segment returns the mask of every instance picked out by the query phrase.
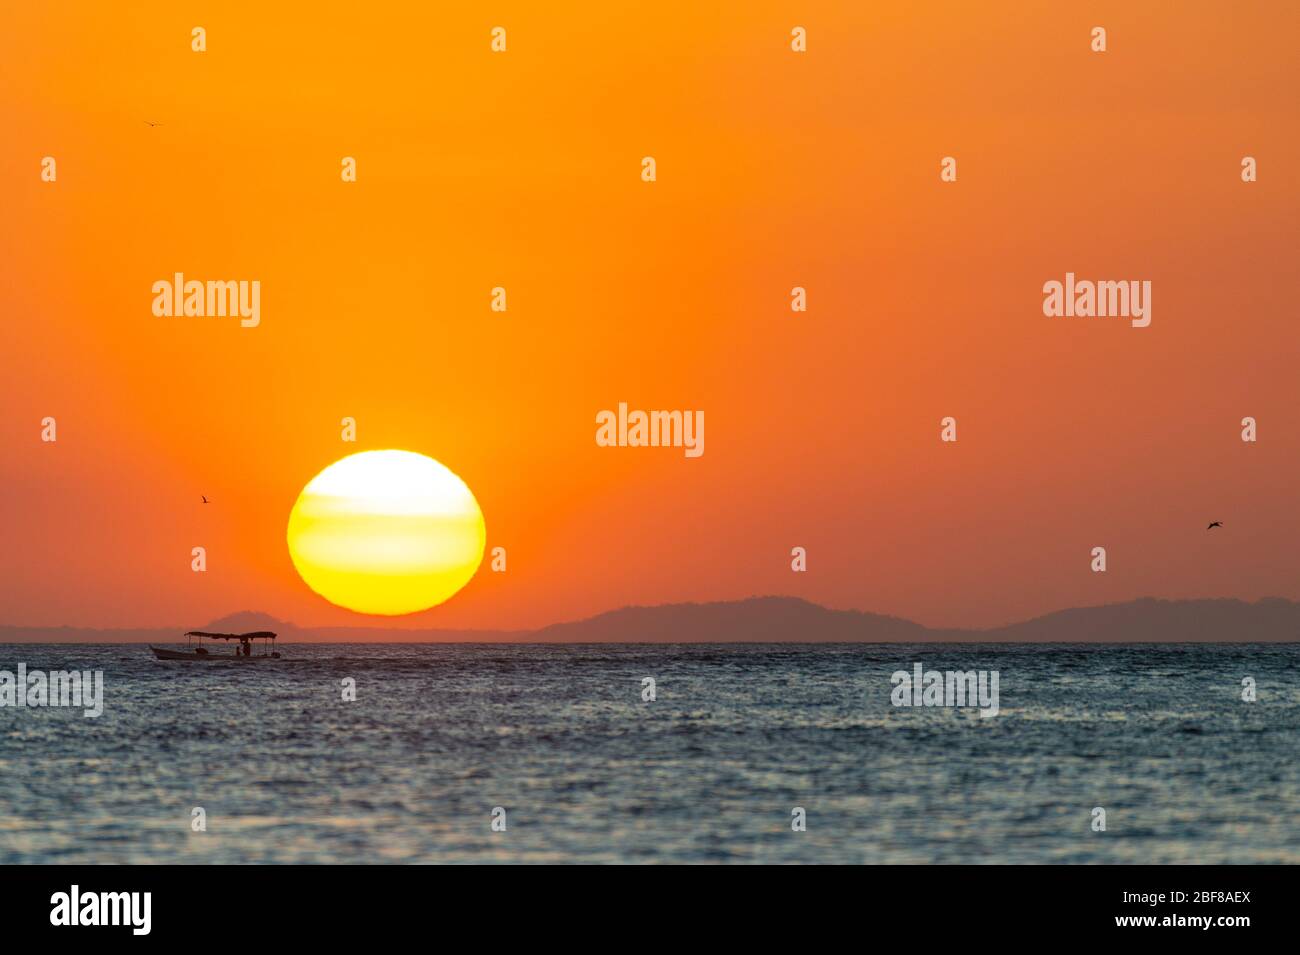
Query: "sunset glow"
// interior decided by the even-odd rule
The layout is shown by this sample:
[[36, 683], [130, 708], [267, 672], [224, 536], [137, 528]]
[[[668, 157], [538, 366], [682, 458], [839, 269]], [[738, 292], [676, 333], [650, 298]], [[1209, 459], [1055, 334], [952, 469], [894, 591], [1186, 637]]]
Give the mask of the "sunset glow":
[[[409, 448], [446, 463], [473, 489], [509, 570], [481, 572], [427, 617], [391, 620], [400, 628], [532, 629], [635, 605], [785, 595], [947, 627], [995, 627], [1072, 607], [1140, 599], [1299, 596], [1300, 511], [1292, 506], [1300, 459], [1295, 413], [1294, 223], [1300, 215], [1294, 4], [1105, 3], [1086, 15], [1055, 4], [828, 3], [389, 5], [390, 15], [295, 13], [258, 4], [181, 5], [143, 0], [66, 15], [63, 5], [6, 3], [0, 49], [6, 149], [0, 150], [0, 296], [6, 321], [0, 356], [0, 599], [4, 623], [38, 626], [192, 627], [247, 608], [312, 629], [359, 623], [304, 585], [283, 542], [288, 511], [311, 476], [357, 449]], [[1138, 290], [1142, 314], [1079, 309], [1080, 286], [1116, 281]], [[640, 444], [636, 413], [677, 413], [668, 447]], [[358, 444], [340, 441], [343, 417], [358, 421]], [[1111, 48], [1093, 53], [1091, 30], [1105, 25]], [[807, 549], [808, 573], [791, 571], [792, 547]], [[1095, 546], [1108, 550], [1108, 572], [1091, 571]], [[207, 28], [208, 51], [191, 50], [193, 27]], [[807, 53], [791, 49], [793, 27], [807, 28]], [[509, 50], [492, 51], [496, 25], [509, 30]], [[1244, 158], [1258, 159], [1259, 181], [1242, 181]], [[1240, 440], [1246, 416], [1259, 423], [1259, 441]], [[1224, 519], [1232, 534], [1205, 536], [1209, 520]], [[195, 546], [210, 555], [204, 574], [191, 568]], [[57, 420], [58, 441], [41, 439], [46, 416]], [[42, 180], [43, 158], [57, 161], [57, 181]]]
[[290, 514], [286, 539], [295, 568], [310, 588], [334, 604], [362, 613], [397, 615], [425, 610], [450, 598], [472, 578], [483, 556], [485, 537], [484, 518], [470, 489], [454, 473], [429, 457], [404, 450], [358, 452], [337, 462], [313, 478], [302, 491]]

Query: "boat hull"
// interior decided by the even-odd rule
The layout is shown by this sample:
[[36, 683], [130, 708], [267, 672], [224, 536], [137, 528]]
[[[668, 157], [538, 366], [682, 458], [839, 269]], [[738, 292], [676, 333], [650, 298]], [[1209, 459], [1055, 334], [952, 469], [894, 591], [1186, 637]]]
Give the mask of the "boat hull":
[[245, 662], [274, 661], [279, 659], [278, 655], [260, 655], [248, 656], [229, 654], [200, 653], [172, 650], [151, 646], [150, 648], [157, 659], [161, 660], [178, 661], [213, 662]]

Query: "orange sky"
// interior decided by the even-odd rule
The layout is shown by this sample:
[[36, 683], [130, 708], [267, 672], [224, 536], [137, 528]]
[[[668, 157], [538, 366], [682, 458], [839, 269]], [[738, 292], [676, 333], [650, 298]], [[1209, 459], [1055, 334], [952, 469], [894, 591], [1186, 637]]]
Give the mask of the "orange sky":
[[[434, 456], [468, 482], [486, 515], [488, 545], [508, 548], [506, 574], [481, 573], [445, 606], [393, 622], [414, 626], [537, 626], [622, 605], [784, 593], [946, 625], [987, 625], [1059, 608], [1142, 596], [1300, 596], [1297, 265], [1300, 9], [1291, 3], [1089, 4], [1087, 14], [1044, 3], [655, 3], [439, 5], [330, 5], [330, 13], [282, 12], [268, 4], [5, 5], [0, 15], [0, 404], [0, 624], [197, 625], [236, 609], [260, 609], [304, 625], [383, 623], [328, 605], [297, 578], [283, 541], [297, 492], [324, 466], [353, 451], [397, 446]], [[706, 454], [596, 447], [594, 415], [622, 401], [636, 408], [705, 410]], [[1041, 285], [1065, 275], [1153, 282], [1153, 323], [1043, 316]], [[153, 316], [151, 284], [179, 270], [193, 278], [260, 280], [262, 322]], [[938, 441], [942, 416], [958, 418], [958, 443]], [[809, 312], [789, 312], [792, 286], [808, 288]], [[808, 573], [789, 571], [793, 545], [808, 547]], [[1258, 444], [1238, 439], [1244, 415], [1259, 419]], [[938, 181], [942, 156], [958, 158], [958, 182]], [[1108, 53], [1089, 51], [1092, 26], [1108, 28]], [[340, 181], [340, 157], [357, 157], [359, 182]], [[1089, 572], [1089, 551], [1107, 547], [1108, 573]], [[508, 53], [489, 51], [492, 26], [507, 27]], [[195, 544], [209, 548], [208, 573], [189, 570]], [[1242, 156], [1258, 158], [1259, 182], [1240, 181]], [[808, 53], [788, 49], [794, 25], [808, 28]], [[358, 419], [358, 443], [340, 441], [342, 416]], [[487, 308], [495, 285], [507, 287], [509, 312]], [[58, 443], [40, 442], [43, 416], [58, 419]], [[40, 181], [41, 157], [56, 157], [58, 182]], [[658, 182], [639, 180], [644, 155], [658, 159]], [[208, 52], [190, 51], [191, 27], [207, 29]]]

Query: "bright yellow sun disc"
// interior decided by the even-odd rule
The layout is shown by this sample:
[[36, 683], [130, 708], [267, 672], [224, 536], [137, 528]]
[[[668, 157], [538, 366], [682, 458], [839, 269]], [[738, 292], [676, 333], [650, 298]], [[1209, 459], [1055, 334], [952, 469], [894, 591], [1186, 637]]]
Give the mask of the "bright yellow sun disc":
[[424, 455], [399, 449], [353, 454], [327, 467], [307, 484], [291, 511], [287, 532], [290, 555], [299, 574], [311, 589], [334, 604], [362, 613], [396, 615], [424, 610], [446, 601], [475, 575], [485, 548], [485, 525], [478, 503], [464, 482], [446, 467]]

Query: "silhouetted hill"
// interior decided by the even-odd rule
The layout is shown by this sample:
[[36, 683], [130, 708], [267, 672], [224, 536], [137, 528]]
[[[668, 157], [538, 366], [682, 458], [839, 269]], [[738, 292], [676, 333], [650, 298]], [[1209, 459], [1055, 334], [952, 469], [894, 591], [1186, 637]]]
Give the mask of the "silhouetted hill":
[[1134, 601], [1091, 607], [1066, 609], [1019, 623], [982, 631], [980, 639], [1013, 642], [1300, 642], [1300, 603], [1280, 598], [1263, 598], [1253, 603], [1232, 599], [1169, 600], [1143, 597]]
[[[407, 629], [378, 626], [301, 629], [265, 614], [247, 611], [224, 616], [203, 629], [237, 631], [271, 629], [286, 642], [552, 642], [559, 643], [924, 642], [1126, 643], [1229, 642], [1300, 642], [1300, 603], [1280, 598], [1265, 598], [1252, 603], [1234, 599], [1169, 600], [1150, 598], [1099, 606], [1067, 609], [1009, 625], [980, 630], [934, 629], [901, 618], [853, 610], [832, 610], [799, 598], [768, 596], [734, 601], [626, 607], [581, 620], [554, 624], [532, 631]], [[130, 642], [177, 643], [186, 628], [122, 629], [0, 627], [0, 643], [105, 643]]]
[[240, 611], [219, 618], [198, 629], [215, 632], [245, 633], [255, 631], [270, 631], [279, 634], [287, 634], [299, 629], [293, 624], [276, 618], [266, 613], [250, 611]]
[[[918, 642], [960, 632], [930, 630], [919, 624], [899, 618], [858, 611], [832, 610], [799, 598], [785, 597], [755, 597], [737, 601], [626, 607], [579, 621], [554, 624], [532, 632], [529, 638], [538, 642], [703, 643], [769, 642]], [[961, 634], [948, 639], [962, 639]]]
[[1265, 598], [1253, 603], [1232, 599], [1174, 600], [1144, 598], [1130, 602], [1063, 610], [1015, 624], [978, 630], [929, 628], [904, 619], [865, 612], [832, 610], [797, 598], [757, 597], [739, 601], [623, 608], [580, 621], [556, 624], [535, 631], [524, 639], [542, 642], [687, 642], [1001, 642], [1114, 643], [1165, 642], [1300, 642], [1300, 604], [1280, 598]]

